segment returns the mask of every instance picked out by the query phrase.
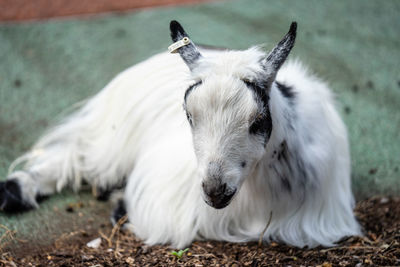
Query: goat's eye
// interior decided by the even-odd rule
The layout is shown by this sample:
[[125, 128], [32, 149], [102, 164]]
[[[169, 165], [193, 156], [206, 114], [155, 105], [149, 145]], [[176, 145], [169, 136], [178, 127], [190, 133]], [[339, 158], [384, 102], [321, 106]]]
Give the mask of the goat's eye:
[[192, 115], [188, 112], [186, 112], [186, 114], [188, 121], [191, 126], [193, 126]]
[[257, 122], [258, 121], [263, 119], [264, 118], [264, 114], [263, 113], [259, 113], [256, 115], [252, 116], [252, 118], [250, 120], [250, 125], [251, 125]]
[[262, 113], [261, 113], [257, 115], [251, 123], [250, 126], [249, 131], [251, 134], [255, 134], [263, 130], [264, 129], [262, 129], [265, 123], [265, 115]]

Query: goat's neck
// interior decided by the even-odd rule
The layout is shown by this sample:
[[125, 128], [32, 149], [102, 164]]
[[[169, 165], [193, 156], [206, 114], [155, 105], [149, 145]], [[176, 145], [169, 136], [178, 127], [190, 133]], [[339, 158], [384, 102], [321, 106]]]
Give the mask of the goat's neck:
[[269, 108], [271, 116], [272, 122], [272, 130], [270, 138], [266, 146], [266, 151], [264, 156], [259, 165], [261, 165], [260, 167], [271, 162], [273, 155], [279, 151], [283, 144], [288, 145], [298, 141], [294, 140], [296, 128], [296, 123], [295, 100], [293, 96], [284, 95], [275, 82], [274, 82], [271, 87], [269, 104]]

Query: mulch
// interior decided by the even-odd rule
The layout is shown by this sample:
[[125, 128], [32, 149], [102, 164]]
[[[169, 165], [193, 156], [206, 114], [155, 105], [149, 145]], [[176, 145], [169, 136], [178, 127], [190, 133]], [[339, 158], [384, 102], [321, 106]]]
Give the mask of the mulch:
[[[326, 248], [302, 249], [275, 243], [261, 245], [256, 242], [242, 244], [211, 241], [205, 242], [195, 242], [179, 257], [170, 246], [148, 246], [144, 244], [130, 232], [121, 230], [119, 226], [104, 225], [98, 232], [89, 236], [84, 230], [64, 235], [51, 247], [43, 249], [41, 253], [32, 253], [18, 258], [9, 252], [3, 252], [0, 257], [0, 266], [145, 266], [318, 266], [400, 266], [400, 197], [374, 197], [358, 203], [355, 212], [365, 231], [365, 237], [351, 237], [342, 241], [336, 247]], [[100, 238], [102, 244], [97, 248], [91, 248], [86, 245], [87, 241]]]

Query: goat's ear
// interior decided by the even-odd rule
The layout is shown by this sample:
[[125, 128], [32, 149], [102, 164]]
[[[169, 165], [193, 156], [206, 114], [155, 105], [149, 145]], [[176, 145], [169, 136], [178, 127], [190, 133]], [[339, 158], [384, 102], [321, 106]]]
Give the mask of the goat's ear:
[[269, 73], [272, 77], [270, 78], [275, 79], [276, 74], [288, 56], [290, 52], [294, 45], [296, 37], [297, 24], [296, 22], [292, 22], [289, 30], [287, 34], [283, 38], [272, 50], [268, 55], [263, 61], [263, 64], [265, 68]]
[[[189, 43], [182, 46], [177, 49], [177, 50], [182, 58], [192, 71], [195, 67], [198, 60], [201, 56], [200, 52], [198, 50], [194, 44], [190, 39], [188, 39]], [[189, 38], [188, 34], [186, 33], [180, 23], [174, 20], [170, 22], [170, 31], [171, 37], [173, 42], [177, 42], [182, 40], [186, 37], [187, 38]]]

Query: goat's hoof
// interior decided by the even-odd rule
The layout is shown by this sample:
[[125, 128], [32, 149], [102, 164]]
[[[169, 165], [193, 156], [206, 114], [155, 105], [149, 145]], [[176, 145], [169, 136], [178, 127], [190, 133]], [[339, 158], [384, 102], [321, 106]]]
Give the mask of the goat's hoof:
[[26, 211], [33, 208], [33, 206], [23, 200], [19, 183], [15, 179], [11, 179], [4, 182], [0, 182], [0, 211], [8, 213], [15, 213], [19, 212]]
[[[126, 217], [127, 212], [126, 211], [125, 204], [123, 200], [119, 200], [116, 207], [114, 209], [111, 216], [111, 221], [113, 225], [117, 224], [125, 215]], [[121, 224], [123, 225], [128, 221], [126, 221]]]
[[108, 201], [113, 190], [111, 189], [99, 187], [97, 187], [96, 189], [95, 187], [94, 194], [95, 196], [98, 201]]

